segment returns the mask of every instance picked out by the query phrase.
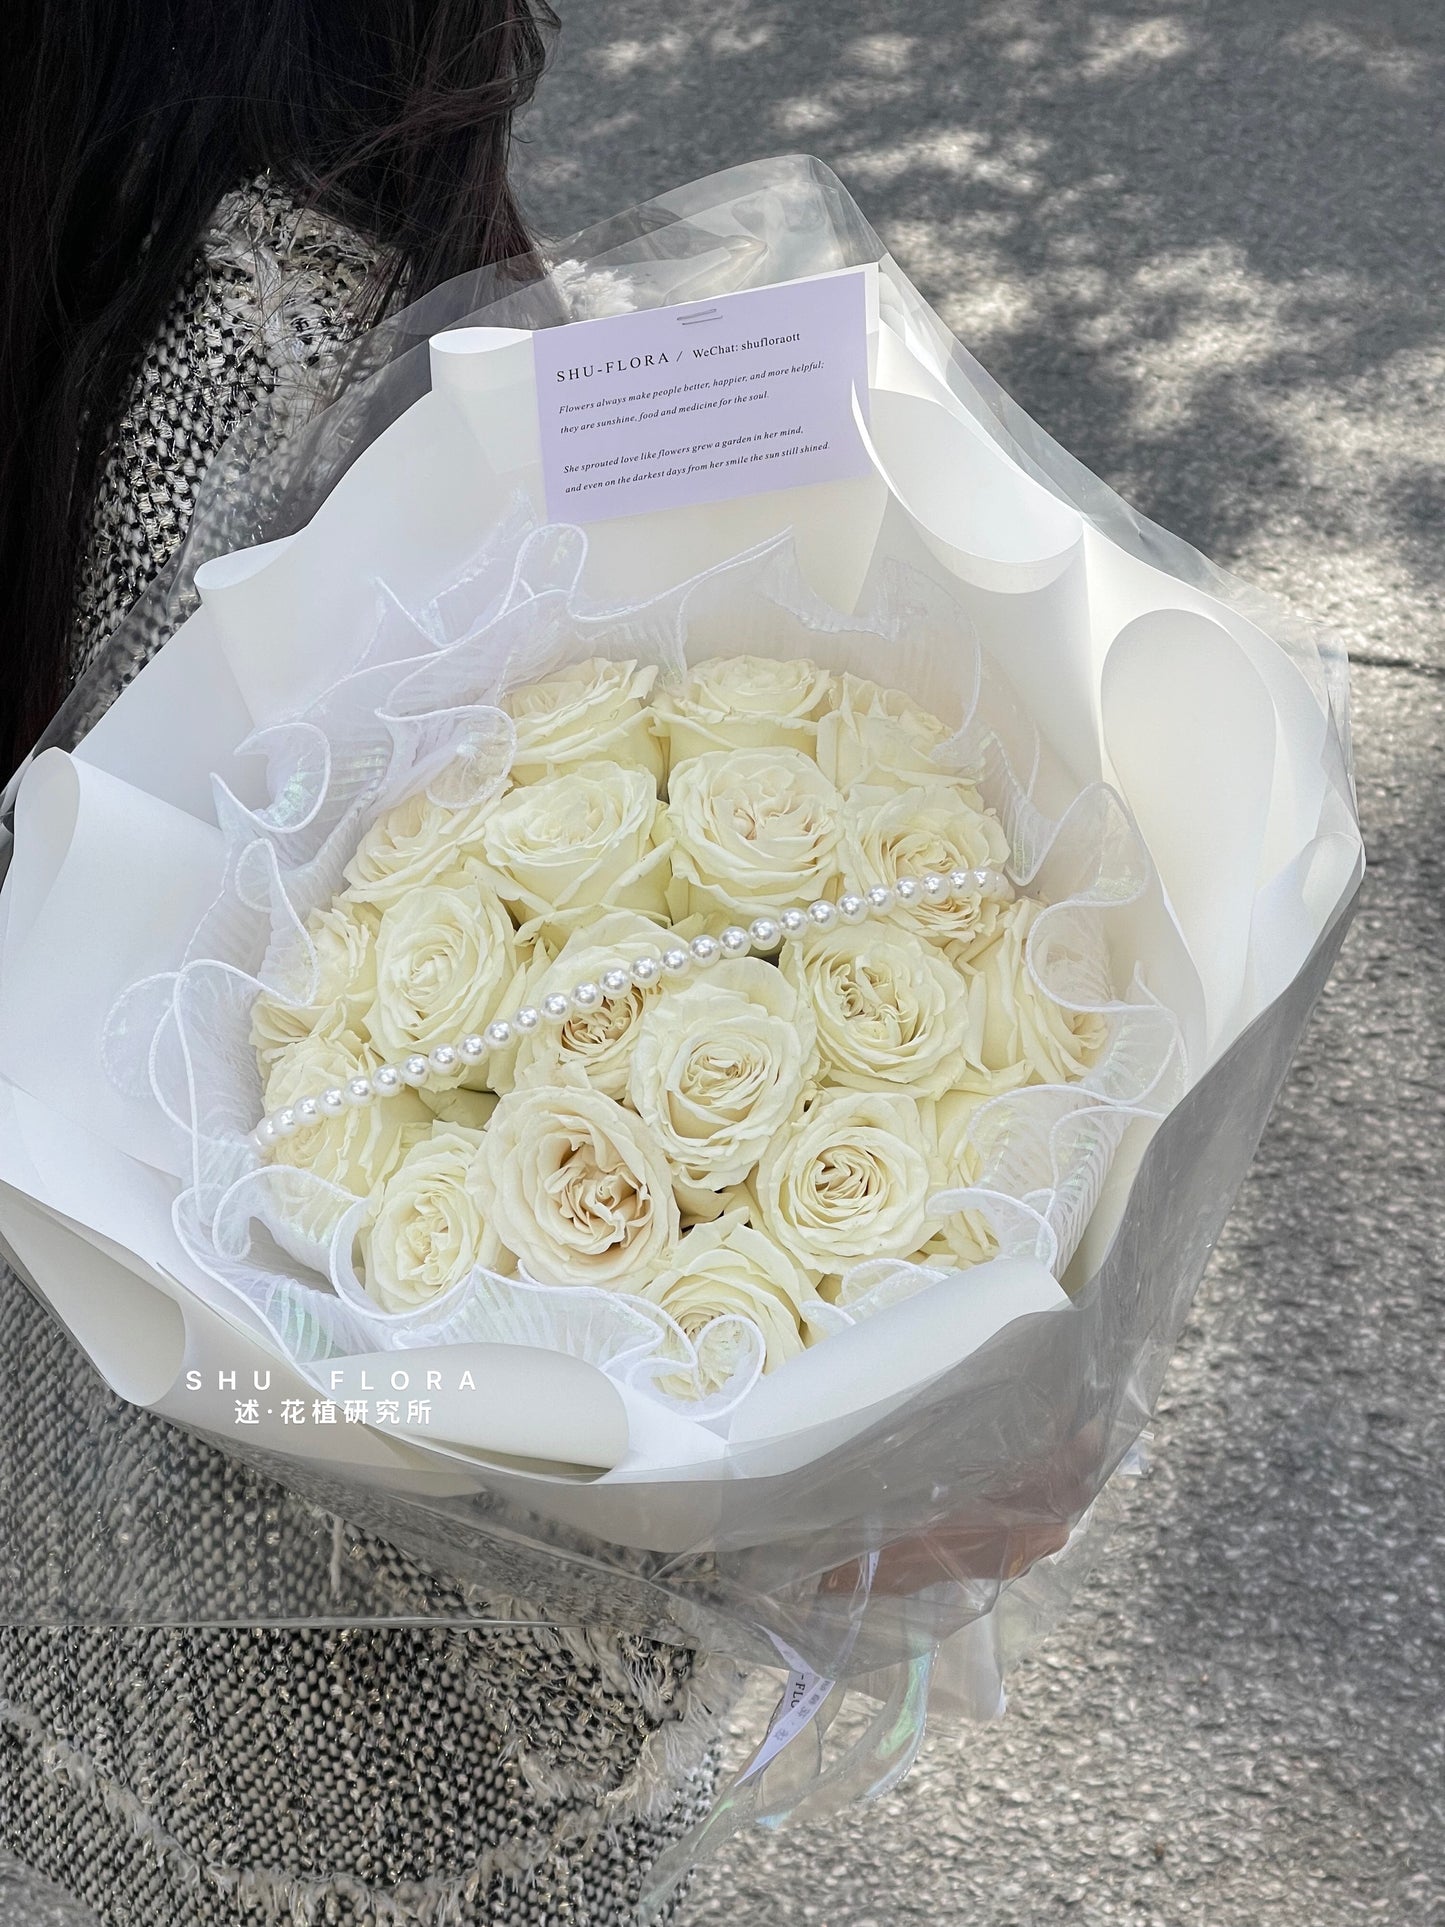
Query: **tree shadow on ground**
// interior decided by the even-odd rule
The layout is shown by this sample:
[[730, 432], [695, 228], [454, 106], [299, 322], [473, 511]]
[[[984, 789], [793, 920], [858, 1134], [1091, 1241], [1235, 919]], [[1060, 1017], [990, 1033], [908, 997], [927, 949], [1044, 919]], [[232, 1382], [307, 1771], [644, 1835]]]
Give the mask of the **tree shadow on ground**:
[[1445, 256], [1438, 213], [1445, 179], [1445, 15], [1428, 4], [1293, 0], [1081, 5], [1053, 0], [720, 0], [696, 26], [633, 0], [565, 7], [560, 56], [528, 128], [522, 173], [535, 214], [556, 235], [680, 182], [768, 152], [811, 150], [834, 166], [923, 291], [1005, 386], [1078, 456], [1149, 513], [1226, 562], [1258, 552], [1261, 520], [1302, 517], [1316, 544], [1349, 550], [1390, 522], [1392, 555], [1419, 581], [1441, 582], [1442, 546], [1396, 505], [1434, 499], [1443, 471], [1410, 425], [1445, 356]]

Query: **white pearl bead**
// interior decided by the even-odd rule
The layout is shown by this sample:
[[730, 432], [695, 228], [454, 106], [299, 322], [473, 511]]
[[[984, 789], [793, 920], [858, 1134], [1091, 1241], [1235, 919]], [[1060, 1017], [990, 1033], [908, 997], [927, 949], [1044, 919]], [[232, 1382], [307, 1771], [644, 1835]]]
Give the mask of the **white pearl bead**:
[[599, 980], [605, 996], [612, 1000], [624, 996], [631, 986], [631, 979], [628, 970], [621, 966], [613, 966], [603, 971]]
[[527, 1005], [517, 1010], [511, 1019], [514, 1029], [524, 1035], [535, 1033], [542, 1022], [542, 1014], [536, 1006]]
[[781, 929], [777, 919], [761, 915], [750, 923], [748, 931], [751, 944], [760, 951], [769, 951], [777, 946], [781, 938]]
[[449, 1077], [457, 1071], [461, 1062], [458, 1050], [450, 1045], [443, 1044], [433, 1049], [429, 1055], [429, 1067], [433, 1074], [442, 1077]]
[[837, 900], [837, 911], [845, 923], [857, 925], [867, 917], [868, 905], [861, 895], [854, 893], [845, 893]]
[[817, 900], [808, 906], [807, 915], [814, 926], [822, 931], [832, 928], [837, 920], [837, 912], [833, 903], [826, 900]]
[[484, 1035], [488, 1044], [493, 1049], [505, 1048], [512, 1040], [512, 1026], [508, 1020], [499, 1018], [487, 1024]]
[[346, 1095], [340, 1087], [331, 1087], [322, 1093], [318, 1101], [321, 1112], [328, 1118], [334, 1118], [342, 1115], [346, 1108]]
[[369, 1077], [362, 1075], [348, 1080], [345, 1089], [345, 1097], [348, 1105], [358, 1109], [370, 1103], [376, 1094], [372, 1081]]
[[319, 1121], [320, 1111], [317, 1099], [309, 1095], [299, 1100], [294, 1108], [299, 1123], [304, 1129], [313, 1126]]
[[554, 1023], [561, 1023], [565, 1021], [570, 1011], [570, 1004], [566, 995], [560, 992], [552, 992], [543, 998], [541, 1007], [543, 1014], [548, 1021]]
[[403, 1080], [409, 1086], [415, 1088], [424, 1084], [427, 1080], [430, 1069], [427, 1058], [415, 1052], [406, 1058], [400, 1067]]
[[656, 984], [661, 974], [661, 966], [656, 956], [644, 955], [634, 959], [628, 967], [632, 981], [641, 988], [648, 988]]
[[402, 1073], [395, 1066], [384, 1064], [376, 1069], [371, 1075], [371, 1082], [378, 1096], [385, 1098], [398, 1094], [403, 1087]]
[[906, 906], [916, 902], [920, 894], [920, 884], [916, 878], [905, 876], [897, 879], [893, 887], [896, 900]]
[[879, 883], [871, 886], [863, 893], [868, 910], [872, 914], [884, 914], [892, 909], [895, 900], [893, 888], [887, 884]]
[[295, 1135], [300, 1128], [300, 1123], [295, 1109], [288, 1107], [276, 1113], [271, 1121], [276, 1134], [279, 1138], [289, 1138]]
[[693, 963], [702, 968], [707, 968], [718, 962], [722, 954], [720, 945], [716, 937], [703, 933], [693, 938], [688, 946]]
[[808, 926], [808, 918], [804, 911], [796, 907], [789, 907], [781, 912], [778, 921], [783, 937], [795, 938], [803, 934]]
[[747, 955], [751, 947], [751, 940], [748, 931], [740, 926], [730, 925], [721, 932], [718, 941], [723, 954], [729, 958], [739, 958]]
[[460, 1040], [457, 1046], [458, 1055], [465, 1064], [474, 1067], [480, 1064], [486, 1056], [487, 1047], [485, 1038], [479, 1033], [469, 1033]]
[[961, 896], [968, 893], [976, 887], [977, 872], [961, 868], [955, 868], [949, 872], [947, 880], [951, 894], [955, 896]]
[[924, 874], [920, 880], [923, 897], [928, 903], [940, 903], [948, 893], [948, 885], [945, 876], [930, 872]]
[[691, 957], [689, 951], [681, 946], [671, 946], [663, 950], [661, 962], [664, 974], [674, 977], [680, 977], [686, 975], [691, 965]]
[[258, 1149], [265, 1150], [276, 1142], [277, 1132], [273, 1120], [269, 1117], [263, 1117], [253, 1131], [252, 1140]]
[[578, 984], [572, 989], [571, 1002], [576, 1009], [583, 1012], [595, 1010], [602, 1003], [602, 992], [599, 983], [589, 980]]

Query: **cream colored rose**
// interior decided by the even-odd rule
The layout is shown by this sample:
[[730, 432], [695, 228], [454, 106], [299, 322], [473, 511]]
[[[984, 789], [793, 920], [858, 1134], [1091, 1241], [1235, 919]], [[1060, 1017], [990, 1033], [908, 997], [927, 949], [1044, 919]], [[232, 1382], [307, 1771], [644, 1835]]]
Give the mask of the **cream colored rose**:
[[765, 1373], [801, 1353], [807, 1342], [804, 1326], [806, 1308], [818, 1298], [811, 1281], [774, 1241], [748, 1226], [742, 1212], [732, 1212], [715, 1223], [698, 1226], [684, 1234], [673, 1261], [639, 1294], [668, 1313], [698, 1350], [697, 1379], [677, 1373], [659, 1381], [662, 1389], [676, 1396], [707, 1395], [722, 1389], [734, 1371], [743, 1340], [732, 1321], [748, 1318], [763, 1337]]
[[657, 670], [633, 661], [615, 662], [595, 657], [564, 668], [508, 693], [502, 704], [516, 726], [516, 750], [510, 773], [515, 784], [527, 784], [571, 767], [603, 761], [646, 771], [660, 783], [665, 763], [648, 704]]
[[416, 888], [385, 910], [375, 941], [376, 991], [366, 1022], [372, 1043], [387, 1058], [393, 1060], [481, 1030], [510, 998], [518, 972], [510, 917], [478, 873], [452, 887], [433, 885]]
[[811, 660], [738, 656], [712, 659], [696, 665], [681, 690], [659, 692], [655, 702], [656, 725], [668, 747], [671, 767], [707, 752], [731, 748], [791, 748], [812, 756], [817, 736], [818, 718], [831, 702], [832, 677]]
[[1003, 913], [998, 938], [975, 958], [970, 992], [980, 1016], [983, 1040], [982, 1061], [998, 1089], [1018, 1084], [1071, 1082], [1079, 1080], [1097, 1059], [1108, 1041], [1107, 1021], [1096, 1012], [1070, 1010], [1049, 997], [1033, 977], [1027, 962], [1027, 935], [1045, 906], [1033, 899], [1020, 899]]
[[918, 1249], [933, 1229], [925, 1206], [934, 1186], [934, 1151], [928, 1117], [916, 1102], [897, 1093], [822, 1091], [800, 1120], [783, 1128], [764, 1155], [754, 1182], [763, 1229], [809, 1270], [820, 1275], [836, 1274], [864, 1259], [906, 1255]]
[[678, 1200], [693, 1217], [712, 1218], [721, 1207], [721, 1194], [746, 1179], [774, 1135], [792, 1115], [815, 1068], [815, 1027], [806, 999], [769, 963], [749, 959], [717, 963], [705, 979], [667, 990], [651, 1002], [637, 1026], [628, 1083], [630, 1101], [672, 1167]]
[[387, 1312], [415, 1311], [444, 1297], [479, 1267], [506, 1272], [513, 1263], [481, 1208], [477, 1171], [484, 1147], [484, 1133], [443, 1125], [413, 1147], [382, 1186], [359, 1238], [367, 1292]]
[[676, 846], [672, 857], [678, 883], [670, 898], [674, 921], [719, 906], [741, 917], [823, 896], [837, 876], [842, 832], [842, 798], [809, 757], [790, 748], [707, 752], [675, 766], [670, 776], [668, 814]]
[[820, 767], [842, 792], [859, 783], [892, 788], [908, 784], [911, 778], [947, 774], [936, 755], [952, 732], [944, 722], [901, 692], [846, 673], [834, 681], [834, 703], [819, 724], [815, 753]]
[[[951, 1091], [937, 1102], [934, 1117], [937, 1146], [937, 1189], [943, 1191], [962, 1189], [978, 1182], [980, 1160], [969, 1136], [972, 1121], [982, 1099], [972, 1092]], [[942, 1214], [938, 1221], [938, 1229], [921, 1252], [913, 1254], [915, 1263], [945, 1263], [965, 1267], [988, 1260], [997, 1254], [998, 1244], [991, 1225], [981, 1212], [973, 1209]]]
[[[414, 1090], [406, 1089], [392, 1097], [346, 1110], [339, 1118], [323, 1120], [272, 1146], [270, 1161], [309, 1170], [321, 1178], [359, 1196], [370, 1196], [381, 1186], [411, 1148], [429, 1134], [433, 1119]], [[375, 1070], [381, 1059], [354, 1030], [346, 1028], [342, 1008], [338, 1005], [308, 1036], [281, 1051], [267, 1081], [264, 1101], [269, 1114], [332, 1088], [343, 1088], [350, 1078]]]
[[455, 808], [434, 801], [422, 790], [385, 812], [365, 835], [343, 873], [349, 887], [340, 904], [349, 900], [384, 908], [416, 888], [431, 884], [455, 882], [466, 866], [466, 858], [479, 848], [480, 830], [491, 802]]
[[310, 1033], [324, 1016], [340, 1004], [345, 1024], [355, 1027], [369, 1006], [375, 987], [374, 939], [380, 915], [372, 906], [342, 902], [314, 913], [305, 921], [307, 944], [296, 944], [290, 953], [289, 968], [273, 982], [273, 990], [258, 997], [252, 1011], [251, 1041], [264, 1073], [269, 1071], [284, 1048]]
[[[621, 995], [607, 997], [591, 1010], [574, 1009], [561, 1024], [546, 1023], [521, 1039], [513, 1051], [492, 1061], [492, 1080], [499, 1090], [571, 1081], [570, 1071], [578, 1069], [593, 1088], [621, 1101], [625, 1098], [637, 1028], [646, 1007], [663, 992], [630, 984]], [[569, 994], [579, 983], [596, 983], [609, 967], [647, 954], [658, 958], [671, 939], [655, 924], [631, 912], [603, 914], [573, 934], [553, 959], [539, 944], [518, 1000], [537, 1009], [549, 993]]]
[[501, 1099], [489, 1128], [480, 1179], [483, 1208], [502, 1240], [539, 1282], [640, 1291], [673, 1257], [681, 1229], [668, 1168], [657, 1144], [637, 1117], [609, 1097], [582, 1085], [514, 1091]]
[[528, 936], [539, 935], [558, 948], [573, 928], [594, 920], [601, 908], [630, 910], [664, 919], [670, 852], [665, 819], [650, 772], [597, 761], [511, 790], [490, 812], [483, 827], [481, 845], [491, 881]]
[[[852, 789], [847, 802], [844, 871], [850, 888], [861, 892], [878, 883], [892, 885], [899, 877], [983, 868], [1001, 872], [1010, 854], [1006, 833], [996, 817], [975, 807], [971, 786], [937, 780], [905, 789], [890, 790], [869, 786]], [[891, 912], [894, 920], [926, 936], [955, 941], [959, 961], [994, 936], [1006, 896], [974, 890], [935, 904], [920, 900]]]
[[784, 950], [780, 969], [806, 999], [816, 1019], [818, 1043], [825, 1081], [861, 1089], [901, 1088], [917, 1097], [937, 1097], [956, 1083], [968, 1066], [977, 1064], [983, 1040], [976, 1034], [963, 978], [940, 950], [905, 928], [874, 923], [855, 927], [841, 926]]

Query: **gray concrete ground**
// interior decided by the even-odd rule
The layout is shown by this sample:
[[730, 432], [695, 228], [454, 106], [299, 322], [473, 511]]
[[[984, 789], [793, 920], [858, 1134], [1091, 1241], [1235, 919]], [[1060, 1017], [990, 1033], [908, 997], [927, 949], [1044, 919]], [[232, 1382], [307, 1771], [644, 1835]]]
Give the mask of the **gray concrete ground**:
[[1444, 12], [1431, 0], [1113, 0], [724, 0], [668, 10], [636, 0], [557, 0], [566, 24], [558, 64], [531, 119], [524, 175], [533, 212], [554, 235], [679, 182], [758, 154], [806, 148], [834, 164], [926, 295], [1029, 411], [1144, 510], [1344, 633], [1354, 655], [1361, 796], [1373, 866], [1359, 920], [1201, 1294], [1157, 1418], [1157, 1467], [1072, 1618], [1016, 1680], [1012, 1714], [999, 1726], [937, 1736], [898, 1797], [831, 1827], [735, 1842], [695, 1889], [691, 1927], [1126, 1922], [1135, 1927], [1310, 1927], [1445, 1922], [1445, 1344], [1445, 833], [1445, 547]]

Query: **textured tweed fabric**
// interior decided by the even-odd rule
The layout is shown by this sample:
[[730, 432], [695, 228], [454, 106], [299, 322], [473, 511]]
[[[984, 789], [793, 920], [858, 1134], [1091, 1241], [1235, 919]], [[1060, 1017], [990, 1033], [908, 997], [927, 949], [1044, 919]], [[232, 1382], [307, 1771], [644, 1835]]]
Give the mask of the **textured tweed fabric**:
[[[61, 1886], [110, 1927], [461, 1927], [480, 1922], [607, 1927], [630, 1912], [644, 1867], [709, 1804], [720, 1719], [736, 1687], [731, 1667], [630, 1634], [548, 1627], [511, 1598], [494, 1602], [504, 1625], [327, 1627], [277, 1630], [0, 1627], [0, 1852]], [[24, 1286], [0, 1267], [0, 1548], [42, 1574], [46, 1599], [79, 1618], [102, 1603], [118, 1618], [164, 1571], [166, 1616], [197, 1621], [234, 1615], [238, 1571], [277, 1619], [333, 1598], [337, 1617], [410, 1618], [446, 1606], [446, 1590], [387, 1546], [319, 1513], [278, 1485], [109, 1394]], [[136, 380], [100, 488], [75, 614], [75, 668], [82, 671], [181, 538], [207, 460], [259, 398], [314, 395], [329, 349], [353, 327], [372, 261], [356, 240], [263, 181], [227, 199]], [[12, 1867], [0, 1885], [0, 1923], [9, 1926], [20, 1890]], [[185, 1543], [177, 1546], [176, 1494], [184, 1493]]]

